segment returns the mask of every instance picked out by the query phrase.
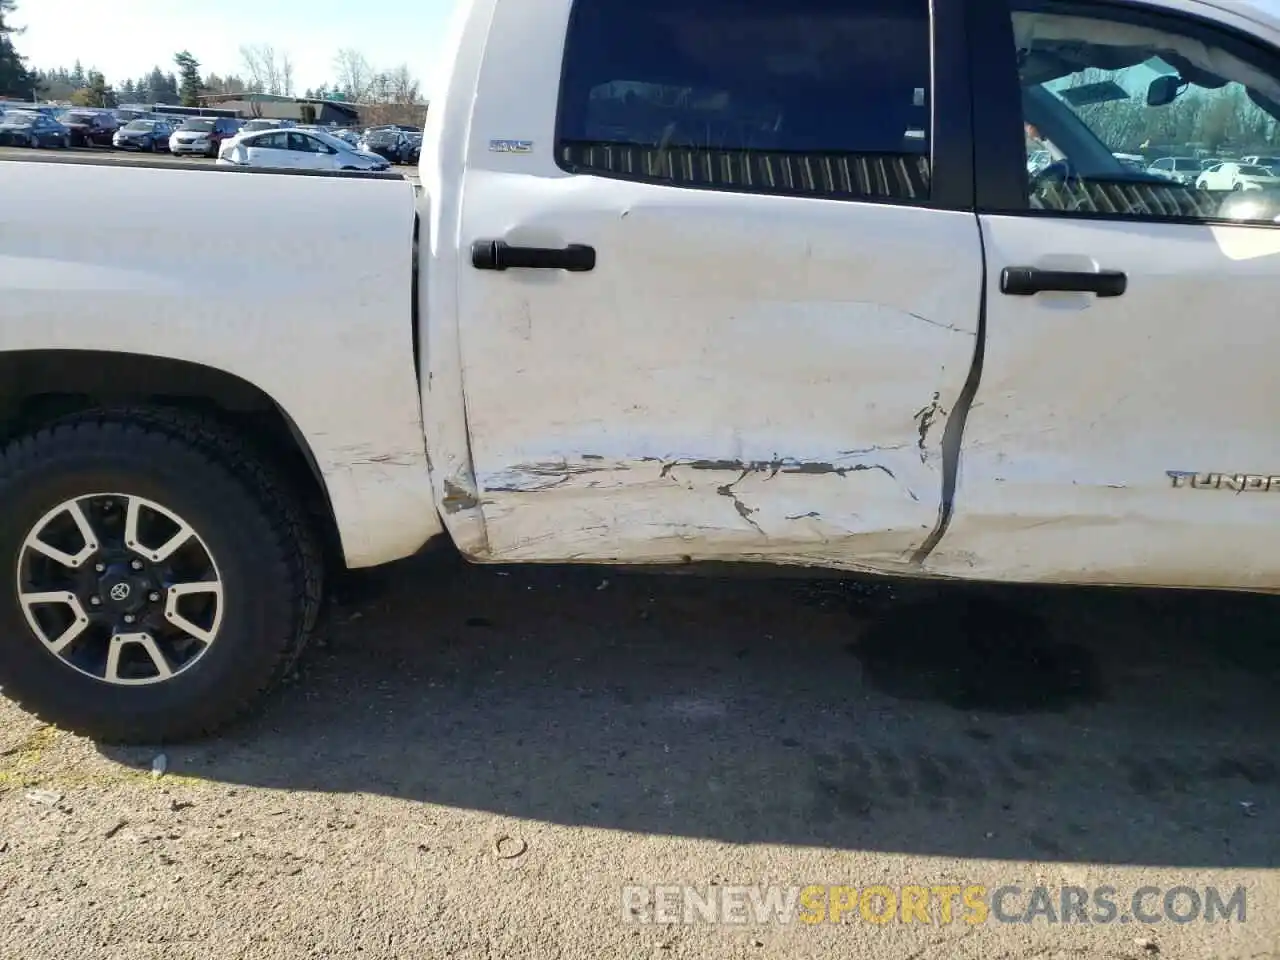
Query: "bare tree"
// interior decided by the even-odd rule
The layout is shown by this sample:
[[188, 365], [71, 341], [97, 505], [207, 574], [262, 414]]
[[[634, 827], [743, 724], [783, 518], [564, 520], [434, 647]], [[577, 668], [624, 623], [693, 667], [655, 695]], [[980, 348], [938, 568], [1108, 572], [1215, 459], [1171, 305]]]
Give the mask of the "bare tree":
[[369, 95], [374, 79], [374, 72], [366, 58], [359, 51], [349, 48], [343, 48], [337, 52], [333, 62], [338, 89], [353, 101], [363, 100]]
[[420, 98], [420, 85], [407, 66], [403, 64], [392, 69], [386, 73], [386, 96], [392, 102], [398, 104], [416, 104]]
[[291, 96], [293, 91], [293, 65], [287, 53], [277, 51], [270, 44], [242, 45], [240, 52], [247, 76], [248, 91], [267, 94]]

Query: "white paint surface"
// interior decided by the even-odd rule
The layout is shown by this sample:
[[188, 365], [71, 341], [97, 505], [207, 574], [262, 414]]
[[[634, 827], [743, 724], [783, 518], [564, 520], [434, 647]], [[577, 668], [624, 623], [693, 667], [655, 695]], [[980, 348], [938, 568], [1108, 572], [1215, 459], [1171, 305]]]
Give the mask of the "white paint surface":
[[68, 349], [117, 351], [191, 361], [234, 374], [265, 391], [295, 421], [321, 469], [334, 510], [347, 560], [353, 567], [385, 562], [412, 552], [440, 528], [428, 482], [411, 341], [410, 302], [413, 214], [412, 187], [405, 181], [335, 179], [81, 164], [5, 162], [0, 169], [0, 343], [3, 350]]
[[[1280, 291], [1280, 232], [1266, 228], [983, 217], [989, 268], [986, 353], [980, 388], [966, 423], [953, 523], [925, 566], [931, 573], [997, 579], [1273, 589], [1280, 585], [1280, 552], [1276, 548], [1280, 492], [1174, 489], [1166, 470], [1280, 475], [1280, 439], [1268, 401], [1280, 347], [1280, 328], [1274, 323]], [[1010, 265], [1092, 269], [1126, 270], [1129, 290], [1121, 297], [1100, 300], [1091, 294], [1001, 295], [999, 268]]]
[[[596, 247], [599, 262], [592, 273], [474, 270], [451, 249], [432, 251], [440, 275], [459, 264], [457, 301], [429, 314], [430, 343], [442, 342], [446, 308], [456, 311], [470, 450], [486, 539], [473, 553], [493, 559], [677, 560], [682, 557], [793, 557], [808, 563], [897, 568], [922, 544], [937, 521], [942, 485], [941, 439], [975, 350], [982, 259], [973, 215], [883, 205], [691, 190], [566, 174], [555, 166], [552, 153], [560, 58], [526, 53], [560, 47], [568, 3], [501, 6], [487, 38], [467, 138], [461, 204], [443, 196], [441, 231], [454, 235], [463, 254], [477, 238], [553, 247], [582, 242]], [[532, 141], [530, 154], [494, 153], [487, 148], [494, 138]], [[921, 442], [921, 417], [931, 420]]]
[[[513, 3], [479, 0], [459, 6], [445, 44], [422, 156], [420, 326], [424, 382], [415, 383], [408, 317], [413, 204], [407, 184], [69, 165], [6, 164], [0, 187], [0, 345], [7, 350], [56, 347], [129, 351], [190, 360], [239, 375], [271, 395], [298, 425], [323, 471], [350, 563], [363, 566], [403, 556], [442, 526], [473, 559], [667, 561], [691, 558], [744, 559], [980, 578], [1275, 588], [1280, 568], [1273, 545], [1280, 495], [1173, 490], [1165, 471], [1278, 473], [1280, 443], [1265, 413], [1278, 335], [1273, 330], [1280, 230], [986, 217], [989, 313], [984, 375], [964, 433], [954, 519], [922, 569], [910, 560], [937, 524], [943, 486], [942, 439], [976, 348], [981, 276], [978, 221], [970, 214], [871, 204], [686, 190], [563, 173], [550, 156], [568, 0]], [[1002, 266], [1025, 265], [1126, 269], [1131, 289], [1115, 301], [1059, 294], [1013, 299], [997, 292]], [[595, 272], [474, 271], [467, 251], [477, 238], [543, 246], [591, 243], [600, 257]], [[1276, 44], [1277, 22], [1268, 5], [1162, 0], [1152, 5], [1210, 16]], [[491, 153], [492, 140], [529, 141], [527, 153]], [[69, 230], [61, 209], [92, 211]]]

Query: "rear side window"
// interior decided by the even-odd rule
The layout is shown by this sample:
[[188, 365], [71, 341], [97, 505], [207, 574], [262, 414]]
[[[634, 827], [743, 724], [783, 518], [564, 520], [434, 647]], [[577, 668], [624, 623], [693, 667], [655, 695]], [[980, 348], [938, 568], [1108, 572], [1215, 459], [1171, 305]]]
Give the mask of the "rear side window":
[[925, 201], [929, 194], [930, 29], [928, 0], [594, 0], [577, 0], [570, 18], [557, 126], [557, 162], [566, 171], [690, 187], [859, 200]]

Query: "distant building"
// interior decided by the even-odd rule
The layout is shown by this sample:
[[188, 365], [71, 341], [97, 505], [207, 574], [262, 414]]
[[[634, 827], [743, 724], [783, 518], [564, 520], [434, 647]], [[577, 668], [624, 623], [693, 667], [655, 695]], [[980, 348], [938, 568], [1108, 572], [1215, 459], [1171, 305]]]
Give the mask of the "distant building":
[[355, 104], [335, 100], [291, 97], [257, 93], [205, 95], [199, 98], [203, 105], [224, 110], [233, 110], [242, 118], [264, 118], [325, 125], [350, 126], [359, 124], [359, 107]]

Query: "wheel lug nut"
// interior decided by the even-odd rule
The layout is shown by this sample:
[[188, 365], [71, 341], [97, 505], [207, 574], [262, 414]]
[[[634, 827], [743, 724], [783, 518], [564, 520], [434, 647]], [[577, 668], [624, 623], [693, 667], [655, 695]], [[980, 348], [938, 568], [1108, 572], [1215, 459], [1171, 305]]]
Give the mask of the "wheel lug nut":
[[123, 616], [124, 623], [131, 624], [135, 622], [135, 616], [131, 614], [127, 614]]
[[149, 594], [149, 600], [152, 602], [158, 602], [160, 599], [160, 593], [155, 591], [154, 591]]
[[143, 564], [141, 560], [136, 559], [131, 562], [131, 568], [136, 571], [143, 569]]
[[95, 563], [94, 568], [95, 572], [100, 573], [104, 573], [106, 568], [104, 564], [100, 563]]
[[102, 602], [101, 598], [97, 596], [90, 597], [90, 606], [100, 606]]

